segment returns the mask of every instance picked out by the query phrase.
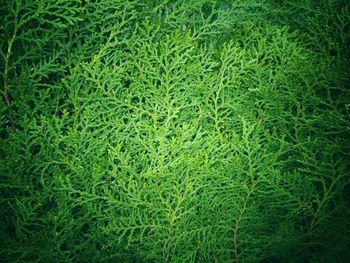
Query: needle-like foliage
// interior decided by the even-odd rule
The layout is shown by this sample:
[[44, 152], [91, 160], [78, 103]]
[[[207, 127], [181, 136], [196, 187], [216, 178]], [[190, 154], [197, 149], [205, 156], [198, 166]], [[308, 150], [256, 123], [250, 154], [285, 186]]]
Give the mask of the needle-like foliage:
[[346, 1], [327, 0], [305, 1], [246, 1], [202, 0], [196, 1], [126, 0], [8, 0], [0, 3], [1, 90], [0, 113], [0, 221], [0, 260], [6, 262], [345, 262], [350, 256], [349, 192], [350, 102], [349, 76], [350, 8]]

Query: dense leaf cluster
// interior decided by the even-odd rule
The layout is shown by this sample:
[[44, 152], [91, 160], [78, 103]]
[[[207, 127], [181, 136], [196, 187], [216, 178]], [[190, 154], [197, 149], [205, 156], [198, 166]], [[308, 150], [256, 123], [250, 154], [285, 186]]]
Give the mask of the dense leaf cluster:
[[350, 214], [349, 203], [350, 93], [349, 80], [350, 9], [347, 1], [333, 0], [262, 1], [252, 0], [176, 0], [0, 0], [1, 87], [0, 118], [0, 257], [2, 262], [343, 262], [350, 257]]

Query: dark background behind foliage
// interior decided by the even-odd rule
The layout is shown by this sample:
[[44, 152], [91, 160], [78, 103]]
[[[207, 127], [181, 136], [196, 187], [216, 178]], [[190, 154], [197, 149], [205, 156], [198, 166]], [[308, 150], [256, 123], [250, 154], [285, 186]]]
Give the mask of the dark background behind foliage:
[[0, 0], [0, 77], [2, 97], [0, 104], [0, 203], [0, 262], [346, 262], [350, 257], [349, 191], [350, 105], [349, 83], [350, 13], [348, 1], [327, 0], [263, 1], [252, 0], [240, 1], [198, 0], [194, 1], [116, 0]]

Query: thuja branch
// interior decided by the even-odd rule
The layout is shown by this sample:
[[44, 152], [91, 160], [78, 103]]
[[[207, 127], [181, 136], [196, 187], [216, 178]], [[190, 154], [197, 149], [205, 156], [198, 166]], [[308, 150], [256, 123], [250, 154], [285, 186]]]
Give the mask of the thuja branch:
[[3, 82], [4, 86], [2, 91], [1, 92], [5, 100], [7, 106], [9, 107], [11, 104], [11, 99], [9, 93], [10, 89], [9, 80], [10, 68], [11, 70], [10, 60], [13, 53], [13, 47], [18, 36], [19, 29], [21, 28], [31, 20], [34, 18], [34, 15], [28, 13], [23, 15], [20, 19], [19, 21], [18, 16], [18, 15], [21, 10], [20, 3], [19, 1], [15, 1], [14, 6], [15, 4], [13, 11], [14, 15], [13, 20], [13, 29], [12, 34], [7, 43], [7, 48], [5, 52], [4, 59], [4, 65]]
[[233, 238], [234, 254], [234, 258], [233, 262], [239, 263], [239, 259], [238, 242], [238, 234], [240, 226], [247, 209], [247, 204], [249, 200], [251, 195], [254, 191], [255, 187], [255, 183], [254, 181], [248, 190], [248, 192], [244, 200], [243, 206], [236, 221], [235, 225], [233, 229]]
[[15, 12], [14, 23], [14, 27], [12, 35], [8, 42], [7, 49], [5, 56], [4, 67], [4, 79], [3, 77], [4, 86], [2, 92], [3, 95], [7, 106], [9, 107], [11, 103], [10, 97], [9, 94], [9, 86], [8, 79], [10, 68], [10, 60], [12, 52], [12, 50], [17, 34], [19, 27], [17, 20], [18, 11], [18, 7], [17, 7]]
[[343, 174], [341, 174], [333, 180], [328, 188], [328, 190], [324, 178], [320, 178], [323, 186], [323, 197], [321, 201], [318, 200], [317, 204], [318, 204], [316, 211], [313, 212], [313, 215], [308, 231], [309, 234], [315, 229], [318, 224], [318, 222], [320, 219], [319, 217], [322, 211], [327, 204], [331, 199], [335, 191], [334, 190], [338, 182], [343, 176]]

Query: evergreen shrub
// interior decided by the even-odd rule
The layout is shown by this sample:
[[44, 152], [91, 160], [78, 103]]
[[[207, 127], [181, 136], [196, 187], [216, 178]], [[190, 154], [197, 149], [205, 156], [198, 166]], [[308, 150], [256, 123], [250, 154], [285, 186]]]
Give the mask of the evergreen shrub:
[[350, 136], [350, 76], [349, 72], [350, 10], [348, 1], [334, 0], [235, 0], [192, 0], [0, 0], [1, 88], [0, 117], [0, 262], [346, 262], [350, 257], [349, 160]]

